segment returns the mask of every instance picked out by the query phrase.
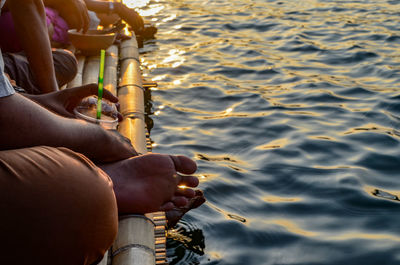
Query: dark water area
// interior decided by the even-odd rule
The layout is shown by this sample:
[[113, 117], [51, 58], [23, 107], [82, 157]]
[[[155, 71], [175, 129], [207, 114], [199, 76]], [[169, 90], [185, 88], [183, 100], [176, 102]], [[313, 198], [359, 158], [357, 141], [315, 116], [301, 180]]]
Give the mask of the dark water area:
[[156, 39], [146, 43], [141, 51], [144, 74], [160, 85], [152, 91], [152, 109], [150, 116], [155, 122], [150, 136], [154, 142], [154, 152], [184, 154], [196, 160], [199, 167], [197, 174], [209, 202], [187, 215], [177, 229], [170, 232], [168, 258], [171, 264], [211, 264], [232, 265], [287, 264], [306, 265], [369, 264], [394, 265], [400, 263], [400, 1], [376, 0], [343, 1], [315, 0], [294, 1], [290, 0], [175, 1], [151, 0], [143, 12], [158, 28]]

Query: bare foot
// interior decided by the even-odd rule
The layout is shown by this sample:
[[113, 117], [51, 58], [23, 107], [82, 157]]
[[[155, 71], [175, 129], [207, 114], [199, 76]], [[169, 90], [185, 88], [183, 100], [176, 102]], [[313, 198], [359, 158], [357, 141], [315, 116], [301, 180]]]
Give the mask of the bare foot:
[[175, 226], [183, 216], [185, 213], [192, 209], [194, 209], [198, 207], [203, 204], [206, 200], [202, 191], [200, 190], [196, 190], [195, 192], [195, 196], [189, 199], [188, 203], [185, 206], [181, 207], [174, 207], [172, 210], [166, 211], [167, 224], [168, 228], [171, 228]]
[[[177, 207], [181, 207], [187, 205], [190, 198], [195, 197], [195, 192], [191, 188], [197, 186], [199, 182], [197, 178], [192, 176], [183, 176], [175, 173], [191, 174], [195, 172], [197, 168], [196, 163], [187, 157], [183, 156], [174, 156], [158, 154], [146, 154], [119, 161], [114, 163], [105, 164], [100, 166], [110, 177], [113, 182], [119, 213], [138, 213], [142, 214], [162, 210], [167, 211]], [[182, 191], [178, 189], [178, 185], [185, 185], [189, 188]]]

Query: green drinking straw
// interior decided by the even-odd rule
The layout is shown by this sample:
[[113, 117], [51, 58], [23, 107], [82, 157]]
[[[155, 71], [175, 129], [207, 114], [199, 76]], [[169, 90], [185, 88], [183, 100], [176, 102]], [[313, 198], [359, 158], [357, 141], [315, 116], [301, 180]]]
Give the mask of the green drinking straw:
[[102, 106], [103, 88], [104, 69], [105, 59], [105, 51], [103, 48], [101, 51], [100, 60], [100, 64], [98, 82], [98, 96], [97, 109], [97, 113], [96, 118], [99, 119], [101, 118]]

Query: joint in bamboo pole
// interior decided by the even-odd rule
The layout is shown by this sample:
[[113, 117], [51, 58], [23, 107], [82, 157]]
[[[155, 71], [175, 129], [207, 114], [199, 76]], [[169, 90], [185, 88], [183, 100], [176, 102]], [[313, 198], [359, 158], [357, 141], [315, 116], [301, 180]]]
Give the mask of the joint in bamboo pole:
[[129, 59], [134, 60], [137, 61], [140, 65], [140, 60], [138, 58], [137, 59], [138, 55], [136, 56], [136, 54], [133, 55], [128, 57], [122, 58], [119, 60], [122, 62], [126, 60], [131, 60]]
[[137, 218], [141, 218], [145, 220], [146, 220], [151, 223], [155, 226], [156, 226], [156, 224], [153, 219], [150, 218], [145, 215], [139, 214], [123, 214], [125, 215], [120, 215], [119, 218], [120, 221], [125, 219], [134, 217]]
[[133, 84], [125, 84], [118, 86], [119, 90], [121, 88], [132, 86], [142, 89], [144, 92], [145, 90], [145, 89], [143, 85]]

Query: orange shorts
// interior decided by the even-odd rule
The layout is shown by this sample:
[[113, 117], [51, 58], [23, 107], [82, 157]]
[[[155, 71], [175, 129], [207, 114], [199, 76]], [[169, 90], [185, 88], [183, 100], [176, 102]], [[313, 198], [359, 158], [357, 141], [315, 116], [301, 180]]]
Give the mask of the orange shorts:
[[112, 183], [107, 174], [97, 167], [88, 159], [82, 155], [65, 148], [54, 148], [42, 146], [30, 148], [4, 151], [0, 151], [0, 259], [2, 264], [38, 264], [67, 265], [94, 264], [99, 261], [116, 237], [118, 217], [116, 201], [112, 187]]

